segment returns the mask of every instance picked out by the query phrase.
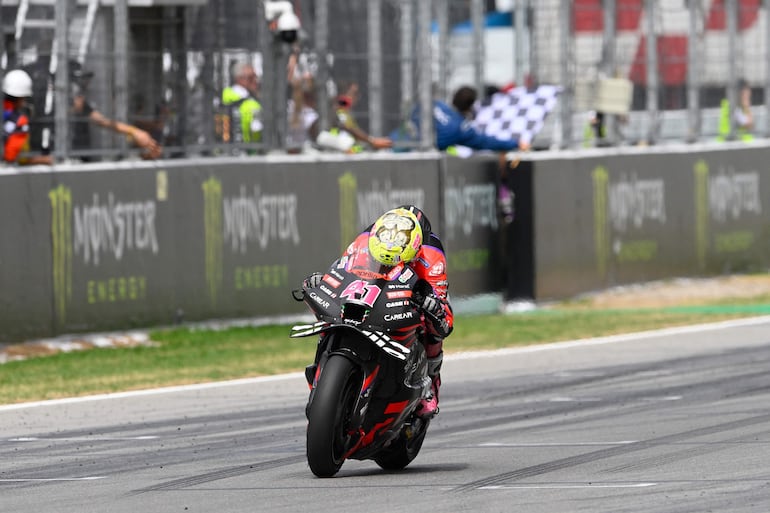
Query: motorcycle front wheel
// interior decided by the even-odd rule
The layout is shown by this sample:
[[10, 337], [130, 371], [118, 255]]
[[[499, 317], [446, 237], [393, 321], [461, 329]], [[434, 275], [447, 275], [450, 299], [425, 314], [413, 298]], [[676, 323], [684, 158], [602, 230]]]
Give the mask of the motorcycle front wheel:
[[338, 472], [344, 461], [350, 438], [349, 431], [350, 419], [361, 387], [361, 378], [357, 368], [352, 361], [342, 355], [334, 354], [329, 357], [322, 369], [308, 412], [307, 445], [307, 459], [311, 470], [317, 477], [332, 477]]

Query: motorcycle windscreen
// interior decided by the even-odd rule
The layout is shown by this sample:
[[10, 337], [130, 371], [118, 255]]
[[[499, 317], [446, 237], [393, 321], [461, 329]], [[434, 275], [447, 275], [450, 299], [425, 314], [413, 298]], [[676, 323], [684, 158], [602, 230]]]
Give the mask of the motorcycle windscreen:
[[368, 252], [361, 251], [349, 256], [345, 268], [349, 272], [356, 275], [365, 280], [373, 280], [384, 279], [389, 281], [392, 280], [400, 274], [404, 267], [403, 263], [393, 266], [388, 266], [374, 260]]

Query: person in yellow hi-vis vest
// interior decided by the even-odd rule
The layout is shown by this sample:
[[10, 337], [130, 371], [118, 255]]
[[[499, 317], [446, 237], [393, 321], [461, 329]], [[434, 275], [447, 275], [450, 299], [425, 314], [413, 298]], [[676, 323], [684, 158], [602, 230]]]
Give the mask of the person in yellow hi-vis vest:
[[259, 81], [253, 65], [245, 63], [237, 63], [233, 68], [233, 85], [224, 89], [222, 95], [222, 104], [228, 111], [229, 130], [225, 130], [223, 137], [224, 142], [243, 143], [249, 143], [260, 142], [263, 128], [261, 120], [261, 105], [257, 99], [259, 90]]
[[720, 106], [719, 131], [718, 141], [726, 141], [731, 131], [733, 120], [735, 124], [735, 140], [750, 141], [754, 140], [754, 136], [752, 132], [754, 125], [754, 121], [753, 114], [751, 110], [751, 88], [746, 80], [742, 79], [739, 82], [739, 87], [738, 108], [733, 110], [728, 99], [723, 99]]

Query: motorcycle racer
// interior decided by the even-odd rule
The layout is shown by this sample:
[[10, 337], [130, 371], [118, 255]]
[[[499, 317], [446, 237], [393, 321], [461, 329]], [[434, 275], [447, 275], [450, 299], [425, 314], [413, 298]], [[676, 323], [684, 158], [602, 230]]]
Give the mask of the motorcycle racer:
[[[448, 298], [447, 264], [443, 246], [437, 235], [432, 231], [430, 221], [420, 209], [412, 205], [404, 205], [384, 213], [349, 245], [343, 256], [355, 267], [357, 261], [365, 262], [372, 259], [387, 269], [402, 263], [411, 268], [420, 280], [420, 285], [413, 295], [425, 315], [427, 331], [423, 341], [428, 359], [428, 374], [432, 381], [431, 394], [422, 400], [416, 413], [423, 418], [430, 418], [438, 413], [439, 390], [441, 383], [440, 372], [443, 359], [443, 341], [453, 330], [453, 313]], [[314, 273], [305, 280], [305, 287], [318, 287], [323, 277], [323, 273]]]

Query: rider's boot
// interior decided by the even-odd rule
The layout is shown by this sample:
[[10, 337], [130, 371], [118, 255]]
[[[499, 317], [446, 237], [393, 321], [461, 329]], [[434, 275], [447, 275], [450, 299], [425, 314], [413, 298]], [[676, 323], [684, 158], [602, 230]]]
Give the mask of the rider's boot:
[[424, 419], [432, 418], [439, 413], [438, 400], [439, 402], [439, 391], [441, 380], [439, 375], [432, 377], [431, 391], [429, 396], [422, 399], [417, 409], [417, 415]]
[[[441, 342], [428, 345], [428, 376], [432, 379], [431, 387], [431, 391], [429, 396], [422, 399], [417, 409], [417, 415], [423, 418], [431, 418], [439, 413], [439, 409], [438, 405], [439, 399], [439, 390], [441, 383], [440, 372], [443, 359], [443, 353], [441, 350]], [[431, 357], [430, 353], [434, 353], [438, 350], [437, 354]]]

